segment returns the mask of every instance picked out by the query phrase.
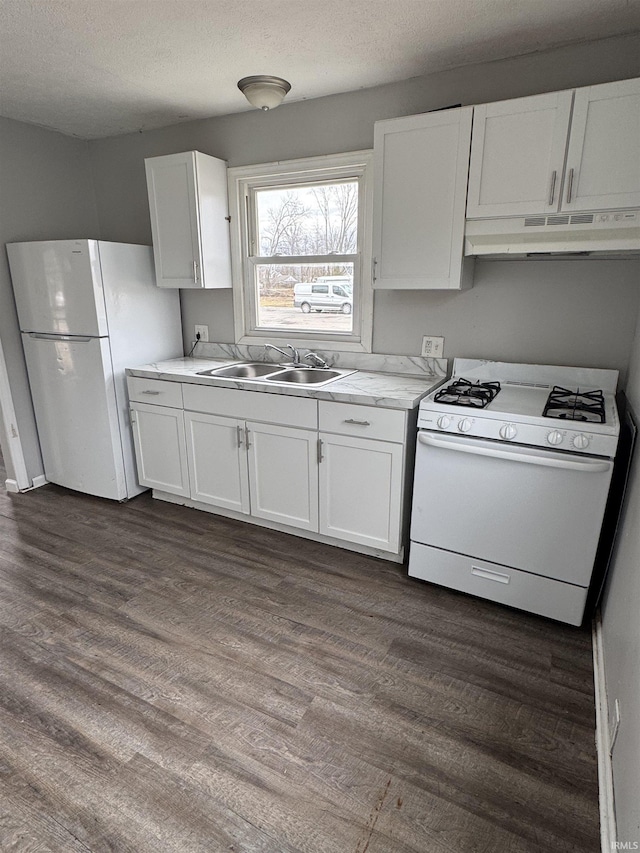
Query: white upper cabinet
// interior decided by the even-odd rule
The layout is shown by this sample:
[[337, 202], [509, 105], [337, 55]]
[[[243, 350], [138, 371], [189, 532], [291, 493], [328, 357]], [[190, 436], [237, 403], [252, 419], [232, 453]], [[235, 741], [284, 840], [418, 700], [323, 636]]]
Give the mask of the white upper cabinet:
[[640, 207], [640, 78], [576, 89], [568, 151], [562, 209], [569, 211], [580, 211], [636, 207]]
[[640, 78], [478, 106], [474, 112], [467, 212], [468, 219], [494, 217], [578, 212], [640, 207]]
[[226, 161], [193, 151], [152, 158], [145, 160], [157, 285], [162, 287], [185, 288], [231, 288], [231, 278]]
[[471, 106], [376, 122], [374, 136], [374, 287], [382, 289], [459, 289], [470, 284], [469, 275], [463, 275], [463, 244], [472, 111]]
[[537, 213], [552, 213], [559, 210], [562, 179], [571, 112], [572, 92], [566, 91], [476, 106], [474, 112], [467, 208], [467, 219]]

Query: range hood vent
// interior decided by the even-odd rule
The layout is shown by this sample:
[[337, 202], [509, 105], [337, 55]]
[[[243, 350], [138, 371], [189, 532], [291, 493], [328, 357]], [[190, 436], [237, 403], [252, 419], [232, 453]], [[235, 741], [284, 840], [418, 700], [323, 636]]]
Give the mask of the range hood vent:
[[538, 254], [580, 255], [591, 254], [640, 254], [640, 210], [616, 210], [591, 213], [561, 214], [506, 218], [467, 220], [465, 234], [465, 255], [478, 256], [528, 256]]

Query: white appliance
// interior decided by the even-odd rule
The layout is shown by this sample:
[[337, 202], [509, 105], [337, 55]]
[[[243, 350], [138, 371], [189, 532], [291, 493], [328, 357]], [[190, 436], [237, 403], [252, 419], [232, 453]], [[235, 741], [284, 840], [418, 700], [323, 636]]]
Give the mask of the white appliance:
[[640, 210], [609, 210], [600, 212], [539, 215], [470, 220], [466, 221], [464, 254], [468, 256], [524, 256], [540, 254], [622, 254], [626, 255], [640, 253]]
[[456, 358], [451, 380], [426, 397], [420, 405], [411, 527], [409, 575], [575, 625], [581, 624], [607, 499], [619, 433], [615, 399], [618, 371], [502, 363]]
[[7, 250], [42, 453], [47, 481], [78, 491], [122, 501], [145, 490], [137, 483], [124, 371], [127, 366], [183, 355], [178, 292], [156, 288], [151, 247], [90, 240], [70, 240], [7, 244]]

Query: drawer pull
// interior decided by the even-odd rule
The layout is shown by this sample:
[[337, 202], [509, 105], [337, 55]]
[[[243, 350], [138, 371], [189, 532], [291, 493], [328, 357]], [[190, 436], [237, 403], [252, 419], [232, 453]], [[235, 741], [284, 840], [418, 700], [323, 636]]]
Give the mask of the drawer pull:
[[489, 580], [505, 584], [510, 583], [510, 577], [509, 575], [473, 566], [472, 569], [472, 574], [478, 577]]
[[354, 419], [350, 418], [352, 419], [344, 419], [343, 423], [355, 425], [365, 426], [369, 426], [371, 425], [369, 421], [363, 420], [358, 420]]
[[162, 392], [155, 390], [145, 390], [141, 392], [141, 394], [152, 395], [160, 395]]

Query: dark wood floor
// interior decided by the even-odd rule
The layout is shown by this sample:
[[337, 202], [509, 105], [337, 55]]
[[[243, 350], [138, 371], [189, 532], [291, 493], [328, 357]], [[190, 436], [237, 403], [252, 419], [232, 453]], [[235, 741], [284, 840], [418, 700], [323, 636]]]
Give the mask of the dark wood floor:
[[48, 486], [23, 495], [0, 495], [0, 848], [4, 851], [85, 851], [287, 853], [557, 853], [599, 850], [592, 669], [589, 634], [408, 579], [403, 567], [156, 501], [144, 495], [123, 506]]

